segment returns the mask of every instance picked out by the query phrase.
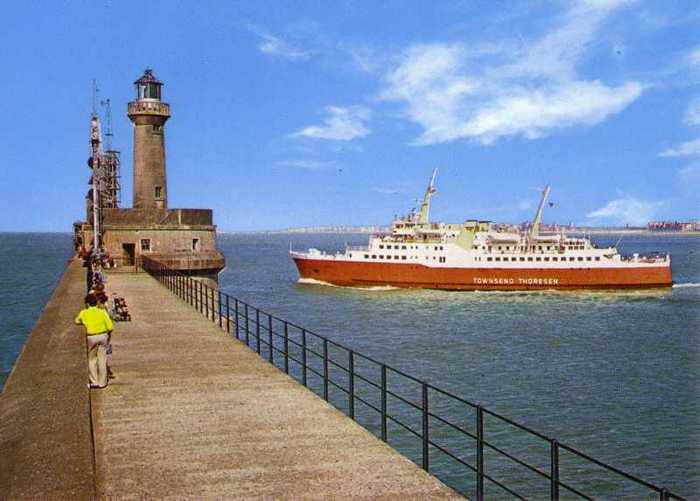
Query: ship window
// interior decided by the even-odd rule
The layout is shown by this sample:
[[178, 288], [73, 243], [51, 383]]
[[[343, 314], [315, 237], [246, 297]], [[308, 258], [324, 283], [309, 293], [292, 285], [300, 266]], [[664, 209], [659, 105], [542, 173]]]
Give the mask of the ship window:
[[552, 260], [554, 261], [558, 261], [558, 257], [553, 257]]
[[573, 261], [576, 259], [573, 257], [569, 257], [569, 261]]
[[141, 239], [140, 241], [141, 247], [141, 251], [150, 251], [151, 249], [151, 240], [149, 239]]
[[352, 258], [352, 254], [349, 254], [349, 257]]
[[394, 257], [395, 260], [398, 260], [399, 258], [398, 254], [397, 256], [396, 254]]
[[402, 245], [401, 249], [402, 248], [404, 251], [407, 247], [404, 245]]
[[366, 253], [364, 256], [365, 259], [368, 259], [369, 257], [368, 253], [367, 255]]
[[527, 259], [529, 262], [533, 261], [533, 258], [532, 257], [528, 257]]
[[440, 246], [440, 250], [443, 250], [443, 246]]
[[595, 259], [596, 261], [600, 261], [600, 257], [596, 257]]
[[542, 246], [538, 246], [538, 250], [542, 251], [540, 250], [542, 250]]
[[544, 260], [545, 261], [549, 261], [550, 260], [549, 257], [545, 257]]
[[407, 259], [405, 255], [401, 256], [402, 261], [403, 260], [406, 260]]
[[384, 246], [380, 244], [379, 247], [381, 249], [385, 248], [384, 247]]
[[489, 262], [493, 260], [493, 258], [491, 257], [487, 257], [487, 261], [489, 261]]
[[541, 261], [541, 257], [536, 257], [536, 261], [539, 261], [537, 262]]
[[586, 258], [587, 261], [591, 261], [592, 259], [590, 256]]
[[546, 250], [550, 250], [550, 246], [548, 246], [547, 245]]
[[496, 257], [495, 259], [496, 261], [500, 261], [502, 259], [500, 257]]
[[578, 261], [583, 261], [583, 257], [578, 257]]
[[376, 255], [372, 255], [372, 259], [376, 259], [378, 257]]

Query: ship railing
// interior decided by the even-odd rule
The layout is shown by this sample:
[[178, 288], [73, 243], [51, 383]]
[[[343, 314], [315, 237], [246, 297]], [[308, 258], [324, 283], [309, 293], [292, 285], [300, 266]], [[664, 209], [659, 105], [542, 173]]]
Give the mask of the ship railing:
[[366, 246], [347, 246], [346, 249], [348, 251], [368, 251], [370, 247]]
[[244, 301], [207, 285], [187, 274], [169, 268], [158, 261], [142, 256], [142, 268], [187, 303], [271, 364], [295, 379], [411, 459], [425, 470], [465, 495], [479, 501], [501, 497], [505, 494], [520, 499], [584, 499], [605, 498], [648, 499], [652, 493], [661, 501], [685, 499], [679, 495], [598, 459], [535, 429], [366, 355], [326, 337], [271, 314]]

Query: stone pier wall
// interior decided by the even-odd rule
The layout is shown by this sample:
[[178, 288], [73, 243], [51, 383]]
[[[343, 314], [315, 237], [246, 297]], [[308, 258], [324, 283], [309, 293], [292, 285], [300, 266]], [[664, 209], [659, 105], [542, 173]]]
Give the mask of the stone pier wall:
[[95, 495], [95, 472], [89, 389], [87, 385], [85, 342], [83, 329], [73, 324], [73, 318], [82, 307], [85, 290], [85, 271], [77, 259], [68, 264], [60, 281], [26, 342], [0, 397], [0, 499], [93, 499]]

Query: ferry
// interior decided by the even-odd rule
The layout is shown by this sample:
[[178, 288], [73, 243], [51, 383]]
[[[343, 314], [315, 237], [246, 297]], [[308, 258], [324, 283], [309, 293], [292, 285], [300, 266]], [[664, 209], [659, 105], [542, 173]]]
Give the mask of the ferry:
[[598, 247], [586, 236], [570, 236], [562, 232], [540, 232], [541, 217], [551, 187], [545, 187], [532, 224], [523, 229], [494, 224], [489, 221], [468, 220], [460, 224], [431, 223], [429, 219], [431, 199], [435, 193], [435, 168], [421, 204], [407, 214], [393, 221], [390, 233], [371, 235], [367, 246], [347, 246], [343, 252], [328, 253], [312, 248], [304, 252], [289, 250], [301, 278], [339, 286], [373, 287], [378, 286], [456, 290], [520, 291], [525, 290], [619, 289], [663, 288], [672, 286], [671, 255], [662, 253], [621, 255], [615, 246]]

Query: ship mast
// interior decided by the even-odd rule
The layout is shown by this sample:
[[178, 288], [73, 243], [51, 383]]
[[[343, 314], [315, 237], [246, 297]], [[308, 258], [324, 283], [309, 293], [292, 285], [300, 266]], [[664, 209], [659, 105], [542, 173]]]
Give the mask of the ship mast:
[[544, 189], [531, 229], [530, 233], [531, 237], [536, 237], [539, 233], [539, 229], [543, 208], [550, 191], [550, 187], [548, 184]]
[[434, 185], [436, 177], [437, 171], [437, 167], [433, 171], [431, 179], [429, 184], [427, 188], [421, 205], [419, 218], [418, 221], [419, 224], [428, 224], [429, 222], [430, 202], [431, 198], [436, 191]]
[[91, 119], [90, 139], [92, 167], [92, 175], [93, 231], [93, 247], [96, 254], [99, 248], [101, 235], [100, 222], [101, 199], [100, 195], [102, 171], [102, 166], [100, 165], [101, 155], [101, 131], [99, 119], [96, 112], [93, 112]]

